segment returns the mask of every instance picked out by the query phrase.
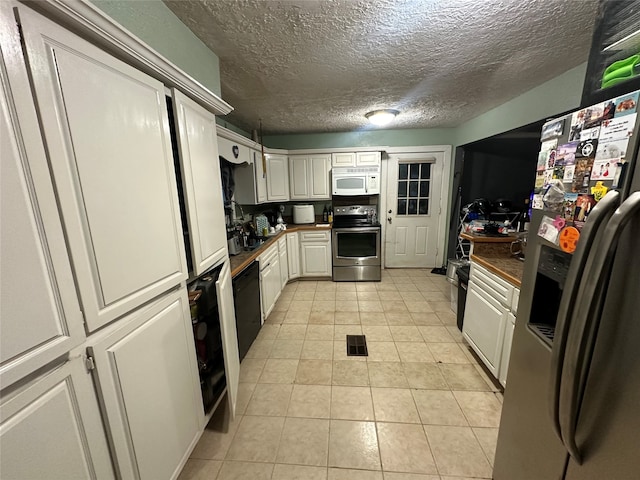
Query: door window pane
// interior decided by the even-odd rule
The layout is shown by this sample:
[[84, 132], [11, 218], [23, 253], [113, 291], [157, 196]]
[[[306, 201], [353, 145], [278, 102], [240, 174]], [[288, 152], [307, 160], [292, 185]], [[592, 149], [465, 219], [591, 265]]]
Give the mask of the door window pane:
[[397, 215], [429, 215], [430, 175], [431, 177], [431, 163], [423, 162], [425, 163], [406, 163], [398, 165], [397, 213]]
[[407, 195], [407, 182], [405, 181], [399, 181], [398, 184], [398, 197], [406, 197]]
[[398, 199], [397, 206], [398, 204], [397, 213], [399, 215], [406, 215], [406, 211], [407, 201], [406, 199]]
[[429, 181], [421, 181], [420, 184], [420, 197], [425, 198], [429, 196]]

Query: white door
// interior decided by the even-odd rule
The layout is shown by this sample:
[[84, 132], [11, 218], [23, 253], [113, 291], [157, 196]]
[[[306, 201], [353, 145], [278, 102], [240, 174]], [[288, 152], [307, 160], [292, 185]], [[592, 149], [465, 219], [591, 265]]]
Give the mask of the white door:
[[399, 154], [390, 156], [388, 162], [386, 208], [385, 249], [385, 267], [404, 267], [431, 268], [437, 266], [437, 261], [441, 207], [441, 190], [444, 155], [442, 151], [425, 154]]
[[113, 439], [114, 453], [119, 472], [118, 477], [124, 479], [162, 479], [175, 478], [186, 461], [204, 426], [204, 413], [186, 287], [171, 292], [121, 320], [91, 344], [89, 351], [94, 357], [98, 385], [103, 402], [106, 422]]
[[186, 263], [164, 85], [158, 81], [107, 54], [93, 45], [34, 12], [25, 9], [20, 11], [20, 19], [55, 186], [88, 330], [93, 331], [153, 298], [187, 278]]
[[[0, 177], [0, 288], [2, 295], [0, 311], [0, 385], [4, 388], [69, 351], [85, 339], [82, 314], [77, 296], [52, 183], [31, 94], [23, 62], [12, 61], [5, 65], [0, 56], [0, 155], [2, 162]], [[3, 37], [2, 52], [20, 49], [17, 27], [13, 37]], [[5, 39], [14, 45], [5, 45]]]
[[215, 116], [173, 88], [174, 113], [180, 154], [180, 163], [186, 212], [190, 235], [190, 245], [193, 271], [194, 275], [200, 275], [227, 256], [227, 243], [220, 168], [218, 158]]
[[107, 479], [115, 478], [97, 399], [91, 376], [86, 370], [82, 358], [76, 357], [22, 390], [0, 405], [0, 474], [3, 479]]

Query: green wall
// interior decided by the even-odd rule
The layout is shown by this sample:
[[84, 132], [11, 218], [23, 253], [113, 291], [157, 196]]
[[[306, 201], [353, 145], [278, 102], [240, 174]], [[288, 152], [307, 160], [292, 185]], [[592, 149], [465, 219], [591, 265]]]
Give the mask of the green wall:
[[566, 111], [576, 109], [580, 103], [587, 64], [584, 63], [552, 79], [497, 107], [462, 124], [456, 128], [455, 145], [462, 145], [501, 133], [547, 118], [555, 116]]
[[173, 63], [179, 67], [217, 95], [221, 97], [219, 62], [218, 57], [184, 25], [162, 1], [156, 0], [90, 0], [94, 5], [123, 26]]

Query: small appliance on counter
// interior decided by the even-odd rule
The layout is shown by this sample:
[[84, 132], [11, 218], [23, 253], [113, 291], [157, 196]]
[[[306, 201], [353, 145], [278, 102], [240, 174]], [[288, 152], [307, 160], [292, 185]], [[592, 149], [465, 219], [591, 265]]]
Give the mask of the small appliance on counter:
[[228, 239], [228, 249], [229, 255], [236, 255], [240, 254], [243, 250], [243, 249], [240, 238], [238, 235], [234, 235], [229, 238]]
[[308, 205], [293, 205], [293, 224], [315, 224], [315, 219], [314, 206], [310, 204]]

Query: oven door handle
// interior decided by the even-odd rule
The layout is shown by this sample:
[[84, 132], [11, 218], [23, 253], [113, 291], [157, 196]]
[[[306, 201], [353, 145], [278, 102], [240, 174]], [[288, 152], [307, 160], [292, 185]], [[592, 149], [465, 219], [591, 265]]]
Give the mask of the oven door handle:
[[369, 226], [364, 226], [362, 227], [346, 227], [332, 228], [332, 232], [337, 233], [380, 233], [380, 226], [373, 227]]

